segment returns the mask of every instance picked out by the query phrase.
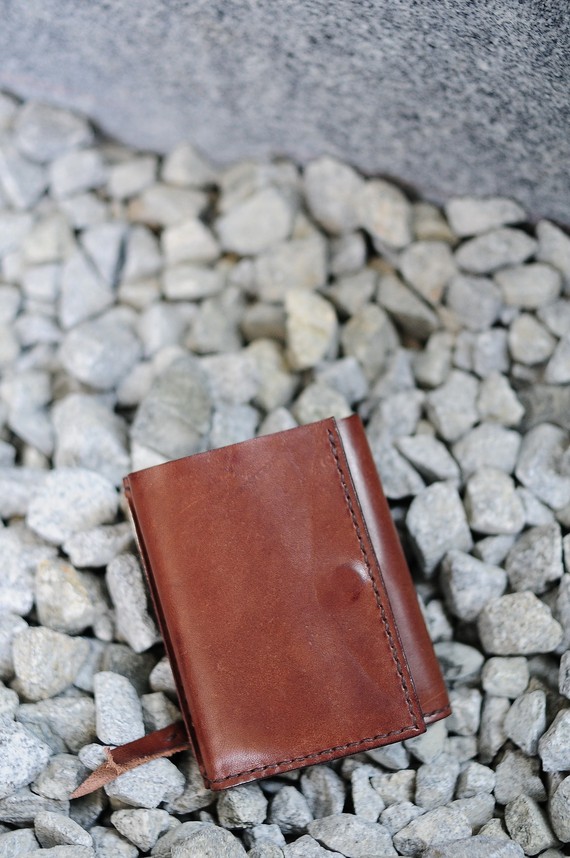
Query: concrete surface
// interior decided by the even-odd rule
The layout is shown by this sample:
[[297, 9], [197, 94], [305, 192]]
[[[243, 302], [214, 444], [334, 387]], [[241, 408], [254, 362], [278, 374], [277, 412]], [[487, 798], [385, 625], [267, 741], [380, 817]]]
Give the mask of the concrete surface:
[[336, 154], [367, 172], [386, 174], [412, 184], [423, 194], [438, 201], [457, 193], [514, 195], [531, 213], [569, 222], [569, 148], [570, 18], [565, 0], [439, 0], [435, 3], [406, 0], [364, 0], [332, 3], [328, 0], [185, 0], [28, 0], [24, 3], [0, 0], [0, 85], [9, 91], [85, 111], [112, 135], [139, 147], [163, 151], [185, 138], [219, 162], [283, 152], [303, 161], [325, 151]]

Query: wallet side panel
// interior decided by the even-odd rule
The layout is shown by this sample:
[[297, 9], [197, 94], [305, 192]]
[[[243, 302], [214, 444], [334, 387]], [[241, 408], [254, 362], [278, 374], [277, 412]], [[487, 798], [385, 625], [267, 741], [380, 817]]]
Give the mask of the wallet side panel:
[[171, 639], [167, 622], [161, 602], [157, 585], [144, 538], [144, 532], [141, 526], [131, 488], [129, 477], [123, 479], [124, 491], [135, 532], [138, 549], [147, 582], [155, 617], [157, 621], [169, 660], [175, 682], [179, 706], [188, 735], [188, 740], [195, 758], [201, 770], [203, 766], [200, 751], [179, 668], [176, 650]]
[[338, 421], [337, 425], [362, 511], [389, 597], [398, 630], [414, 681], [426, 723], [430, 723], [445, 717], [451, 713], [446, 687], [419, 604], [411, 576], [361, 420], [356, 414]]

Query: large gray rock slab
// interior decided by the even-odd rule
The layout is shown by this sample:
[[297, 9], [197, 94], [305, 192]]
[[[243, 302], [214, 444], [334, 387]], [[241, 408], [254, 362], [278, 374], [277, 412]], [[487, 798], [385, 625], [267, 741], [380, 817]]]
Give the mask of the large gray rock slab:
[[[266, 0], [254, 5], [192, 2], [173, 6], [165, 0], [143, 0], [135, 6], [128, 1], [82, 4], [74, 0], [50, 0], [16, 4], [1, 0], [0, 84], [10, 90], [89, 113], [106, 130], [141, 149], [166, 150], [186, 138], [219, 162], [271, 152], [287, 153], [303, 161], [325, 152], [351, 161], [366, 171], [404, 177], [431, 198], [465, 194], [514, 196], [531, 211], [567, 221], [569, 140], [565, 121], [569, 68], [565, 61], [570, 39], [570, 23], [561, 0], [536, 13], [535, 5], [503, 0], [482, 4], [444, 2], [418, 5], [409, 0], [376, 0], [365, 8], [316, 0], [276, 6]], [[42, 160], [87, 140], [85, 128], [68, 123], [52, 130], [48, 148], [29, 127], [26, 133], [27, 151]]]

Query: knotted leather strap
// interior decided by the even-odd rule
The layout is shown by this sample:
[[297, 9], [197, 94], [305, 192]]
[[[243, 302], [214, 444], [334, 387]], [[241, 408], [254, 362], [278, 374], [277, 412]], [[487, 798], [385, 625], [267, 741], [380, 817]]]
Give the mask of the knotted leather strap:
[[115, 748], [105, 747], [106, 761], [97, 768], [71, 795], [71, 799], [77, 798], [90, 793], [128, 771], [151, 760], [169, 756], [181, 751], [188, 750], [192, 748], [185, 725], [181, 720], [162, 729], [150, 733], [141, 738]]

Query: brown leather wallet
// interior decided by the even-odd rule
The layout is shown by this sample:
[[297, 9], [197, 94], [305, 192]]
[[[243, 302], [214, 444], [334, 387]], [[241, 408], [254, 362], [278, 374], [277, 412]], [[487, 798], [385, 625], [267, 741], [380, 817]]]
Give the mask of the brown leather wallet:
[[425, 732], [426, 725], [450, 714], [447, 693], [360, 417], [332, 418], [194, 455], [129, 474], [124, 484], [157, 617], [174, 674], [184, 721], [114, 750], [107, 749], [108, 761], [73, 794], [81, 795], [139, 763], [191, 746], [207, 787], [216, 790], [396, 742]]

